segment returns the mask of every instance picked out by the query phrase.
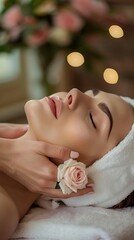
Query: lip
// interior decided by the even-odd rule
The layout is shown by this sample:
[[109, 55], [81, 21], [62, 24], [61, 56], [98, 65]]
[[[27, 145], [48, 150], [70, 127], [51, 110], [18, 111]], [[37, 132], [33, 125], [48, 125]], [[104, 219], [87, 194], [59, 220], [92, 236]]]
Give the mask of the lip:
[[62, 105], [62, 100], [57, 96], [54, 96], [50, 97], [46, 97], [48, 104], [51, 110], [51, 111], [55, 117], [57, 119], [58, 119], [61, 113]]

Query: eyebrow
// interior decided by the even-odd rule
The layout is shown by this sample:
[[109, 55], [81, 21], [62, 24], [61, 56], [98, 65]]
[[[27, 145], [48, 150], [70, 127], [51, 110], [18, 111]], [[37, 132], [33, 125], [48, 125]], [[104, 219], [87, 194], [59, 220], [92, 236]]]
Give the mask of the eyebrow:
[[[102, 103], [104, 102], [98, 104], [98, 105], [101, 110], [108, 116], [110, 122], [110, 126], [108, 136], [109, 138], [113, 125], [113, 118], [111, 113], [107, 105], [105, 104], [107, 103]], [[92, 89], [93, 96], [95, 96], [99, 94], [100, 92], [100, 90], [98, 89]]]
[[98, 105], [101, 110], [107, 115], [110, 121], [110, 126], [108, 136], [109, 138], [113, 125], [113, 118], [111, 113], [108, 107], [105, 103], [101, 102], [103, 103], [99, 103]]

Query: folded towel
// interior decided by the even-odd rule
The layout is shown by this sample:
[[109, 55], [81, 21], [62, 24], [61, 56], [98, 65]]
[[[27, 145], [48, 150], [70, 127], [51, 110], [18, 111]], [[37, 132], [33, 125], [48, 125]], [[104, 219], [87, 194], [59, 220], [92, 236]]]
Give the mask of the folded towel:
[[60, 205], [59, 208], [54, 210], [38, 208], [34, 208], [23, 218], [18, 227], [12, 239], [28, 239], [59, 240], [73, 240], [71, 239], [80, 240], [115, 240], [134, 240], [134, 209], [129, 209], [117, 210], [107, 209], [96, 207], [77, 207], [77, 208]]

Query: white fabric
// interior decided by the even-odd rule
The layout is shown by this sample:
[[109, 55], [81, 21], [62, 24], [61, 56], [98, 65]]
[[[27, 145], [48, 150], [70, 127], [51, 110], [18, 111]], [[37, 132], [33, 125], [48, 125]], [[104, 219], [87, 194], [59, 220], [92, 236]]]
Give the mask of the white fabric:
[[[132, 128], [126, 137], [120, 143], [120, 144], [107, 153], [105, 156], [98, 160], [91, 166], [88, 169], [88, 176], [94, 180], [95, 185], [93, 194], [88, 194], [81, 196], [62, 200], [66, 205], [71, 206], [82, 206], [93, 205], [103, 207], [111, 207], [119, 203], [127, 197], [134, 189], [134, 123]], [[134, 100], [126, 97], [123, 97], [124, 100], [128, 102], [134, 107]]]
[[79, 207], [77, 208], [60, 205], [59, 208], [54, 210], [37, 208], [32, 209], [23, 219], [19, 225], [12, 239], [16, 239], [41, 240], [39, 239], [46, 240], [97, 240], [101, 239], [102, 240], [134, 240], [134, 209], [129, 209], [117, 210], [107, 209], [96, 207]]

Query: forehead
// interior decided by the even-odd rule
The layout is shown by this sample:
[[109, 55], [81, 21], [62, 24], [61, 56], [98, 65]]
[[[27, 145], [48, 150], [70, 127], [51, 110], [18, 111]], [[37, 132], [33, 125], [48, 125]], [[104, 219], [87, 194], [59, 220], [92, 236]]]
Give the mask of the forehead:
[[124, 112], [124, 116], [125, 114], [127, 118], [129, 115], [127, 117], [127, 113], [130, 113], [128, 114], [133, 115], [133, 107], [129, 106], [131, 105], [129, 104], [123, 99], [119, 96], [115, 94], [110, 93], [99, 90], [95, 90], [97, 89], [93, 90], [89, 90], [85, 92], [85, 94], [90, 96], [94, 98], [96, 102], [97, 103], [102, 102], [106, 103], [110, 108], [112, 112], [113, 110], [118, 112], [118, 113], [122, 115]]

